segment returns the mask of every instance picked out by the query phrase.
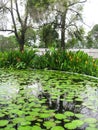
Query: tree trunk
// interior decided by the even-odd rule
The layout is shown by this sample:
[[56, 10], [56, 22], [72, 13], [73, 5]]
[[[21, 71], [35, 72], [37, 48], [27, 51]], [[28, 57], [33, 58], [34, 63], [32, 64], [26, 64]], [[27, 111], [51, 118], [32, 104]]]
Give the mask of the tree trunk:
[[64, 51], [65, 47], [65, 29], [63, 28], [61, 28], [61, 47]]
[[24, 44], [19, 44], [20, 46], [20, 52], [23, 53], [24, 51]]
[[66, 22], [65, 24], [66, 16], [66, 10], [63, 14], [62, 12], [61, 21], [61, 49], [65, 50], [63, 49], [65, 49], [65, 28]]

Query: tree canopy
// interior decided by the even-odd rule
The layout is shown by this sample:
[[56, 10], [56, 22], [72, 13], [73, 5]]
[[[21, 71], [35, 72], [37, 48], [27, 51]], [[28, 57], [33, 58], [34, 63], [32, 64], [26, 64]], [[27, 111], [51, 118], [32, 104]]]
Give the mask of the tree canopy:
[[[47, 44], [51, 42], [53, 42], [53, 37], [54, 39], [56, 38], [60, 39], [61, 45], [60, 43], [60, 47], [64, 49], [66, 48], [66, 44], [64, 43], [69, 39], [67, 38], [68, 34], [76, 35], [75, 34], [74, 32], [77, 32], [78, 39], [79, 37], [80, 39], [78, 31], [79, 33], [80, 22], [82, 22], [82, 14], [81, 14], [83, 7], [83, 5], [87, 0], [44, 0], [25, 0], [27, 1], [19, 0], [4, 0], [6, 1], [1, 0], [0, 2], [2, 1], [0, 8], [1, 13], [5, 16], [9, 15], [10, 19], [11, 17], [10, 21], [6, 20], [5, 21], [11, 22], [11, 27], [9, 28], [5, 25], [8, 25], [6, 23], [2, 26], [0, 26], [0, 31], [9, 31], [14, 34], [20, 47], [20, 49], [21, 53], [24, 49], [24, 45], [26, 44], [30, 37], [27, 35], [30, 34], [32, 38], [30, 39], [35, 40], [35, 35], [37, 35], [33, 30], [37, 30], [41, 29], [42, 28], [43, 33], [44, 31], [43, 39], [42, 37], [42, 33], [40, 36], [40, 40], [42, 40]], [[28, 33], [28, 30], [32, 30], [32, 31], [29, 31], [33, 34]], [[1, 24], [2, 22], [2, 20], [0, 20]], [[47, 35], [47, 30], [49, 31]]]

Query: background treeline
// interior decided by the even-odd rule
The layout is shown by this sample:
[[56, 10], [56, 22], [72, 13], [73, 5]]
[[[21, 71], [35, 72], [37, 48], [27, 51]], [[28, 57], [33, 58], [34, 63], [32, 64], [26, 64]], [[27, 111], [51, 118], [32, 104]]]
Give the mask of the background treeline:
[[98, 48], [97, 42], [98, 36], [98, 25], [95, 25], [88, 34], [85, 33], [85, 29], [83, 28], [84, 22], [82, 16], [83, 6], [87, 0], [58, 0], [25, 0], [27, 1], [19, 0], [14, 0], [16, 1], [11, 0], [3, 1], [4, 0], [0, 1], [0, 31], [6, 32], [5, 31], [10, 33], [10, 36], [6, 37], [5, 37], [1, 35], [0, 38], [0, 50], [2, 51], [6, 50], [10, 48], [15, 48], [19, 47], [19, 49], [22, 53], [24, 50], [24, 45], [36, 47], [43, 47], [47, 48], [52, 46], [53, 47], [64, 49], [71, 48]]

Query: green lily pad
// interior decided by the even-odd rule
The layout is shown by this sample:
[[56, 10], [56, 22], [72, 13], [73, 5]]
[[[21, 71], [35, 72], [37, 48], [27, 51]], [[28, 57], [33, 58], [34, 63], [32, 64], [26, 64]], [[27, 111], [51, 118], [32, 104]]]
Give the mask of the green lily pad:
[[98, 130], [98, 128], [91, 127], [87, 127], [86, 130]]
[[33, 128], [30, 126], [21, 126], [17, 129], [20, 130], [31, 130]]
[[43, 113], [39, 115], [41, 119], [42, 118], [47, 118], [51, 117], [50, 113]]
[[70, 130], [75, 129], [77, 129], [75, 128], [80, 127], [85, 123], [83, 121], [79, 120], [73, 120], [72, 122], [68, 123], [67, 123], [63, 126], [68, 129], [72, 129]]
[[43, 125], [48, 129], [56, 125], [55, 122], [51, 121], [45, 121]]
[[85, 116], [82, 114], [77, 113], [76, 115], [75, 113], [75, 117], [79, 118], [83, 118]]
[[66, 116], [63, 114], [55, 114], [55, 118], [61, 120], [65, 118]]
[[69, 117], [70, 116], [74, 116], [74, 113], [70, 111], [66, 111], [64, 114], [64, 115]]
[[64, 130], [64, 128], [60, 126], [54, 126], [54, 127], [50, 129], [52, 130]]
[[63, 126], [66, 128], [70, 130], [76, 129], [77, 128], [76, 124], [75, 124], [71, 122], [72, 123], [67, 123]]
[[6, 126], [9, 122], [8, 120], [0, 120], [0, 127], [2, 127]]
[[74, 120], [71, 122], [77, 125], [77, 127], [81, 127], [84, 123], [83, 121], [79, 120]]
[[41, 127], [34, 125], [36, 126], [33, 126], [31, 130], [42, 130]]
[[89, 124], [92, 124], [97, 122], [98, 121], [94, 118], [87, 118], [83, 121]]
[[6, 115], [1, 113], [0, 112], [0, 117], [4, 117]]

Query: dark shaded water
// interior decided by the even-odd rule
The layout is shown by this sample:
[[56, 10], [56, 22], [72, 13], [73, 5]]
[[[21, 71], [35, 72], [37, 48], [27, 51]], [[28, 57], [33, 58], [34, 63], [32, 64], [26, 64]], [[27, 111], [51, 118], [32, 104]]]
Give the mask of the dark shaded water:
[[97, 79], [92, 78], [85, 76], [77, 74], [73, 74], [55, 71], [21, 71], [8, 71], [1, 70], [0, 73], [0, 108], [1, 106], [0, 113], [0, 129], [3, 130], [42, 130], [65, 130], [70, 129], [83, 130], [87, 129], [88, 130], [97, 130], [98, 128], [98, 83]]

